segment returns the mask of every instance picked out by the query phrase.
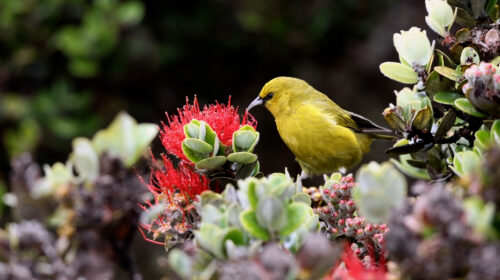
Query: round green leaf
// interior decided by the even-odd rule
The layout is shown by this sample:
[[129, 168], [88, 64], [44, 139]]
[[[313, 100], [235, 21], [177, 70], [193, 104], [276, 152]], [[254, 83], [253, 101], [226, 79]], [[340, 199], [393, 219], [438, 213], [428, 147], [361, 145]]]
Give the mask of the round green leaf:
[[437, 66], [433, 68], [435, 69], [434, 70], [443, 76], [449, 79], [457, 82], [463, 79], [463, 73], [460, 72], [451, 68], [443, 66]]
[[243, 164], [249, 164], [255, 162], [257, 159], [257, 155], [247, 152], [235, 152], [237, 153], [232, 153], [227, 156], [228, 160], [232, 162], [235, 162]]
[[436, 93], [433, 98], [435, 102], [448, 105], [454, 105], [454, 101], [459, 98], [464, 98], [464, 95], [458, 92], [454, 91], [443, 91]]
[[478, 54], [473, 47], [467, 47], [463, 49], [461, 54], [460, 61], [461, 65], [472, 64], [479, 64], [480, 60], [480, 58]]
[[257, 238], [265, 241], [269, 240], [270, 237], [268, 232], [263, 228], [259, 225], [255, 212], [255, 210], [249, 209], [239, 214], [241, 224], [245, 230], [253, 236]]
[[211, 145], [201, 140], [194, 138], [187, 138], [183, 140], [182, 145], [185, 146], [193, 151], [198, 153], [201, 154], [208, 154], [212, 152], [213, 148]]
[[430, 107], [426, 105], [426, 107], [418, 111], [412, 121], [412, 126], [417, 129], [421, 130], [428, 129], [432, 123], [432, 111]]
[[414, 84], [418, 82], [418, 76], [416, 72], [410, 67], [400, 63], [392, 62], [383, 62], [379, 67], [383, 75], [389, 78], [405, 84]]
[[482, 118], [486, 117], [486, 115], [480, 112], [469, 102], [467, 98], [459, 98], [454, 101], [454, 105], [459, 109], [464, 112], [470, 115], [477, 117]]
[[490, 144], [491, 142], [490, 131], [480, 130], [475, 133], [475, 141], [474, 146], [477, 147], [482, 150], [486, 150]]
[[241, 150], [245, 151], [251, 147], [256, 138], [256, 136], [254, 132], [246, 130], [242, 131], [239, 131], [235, 134], [234, 141], [236, 147], [240, 149], [237, 150]]
[[439, 92], [444, 91], [454, 86], [454, 82], [442, 76], [437, 72], [436, 71], [432, 71], [429, 75], [426, 81], [425, 87], [425, 91], [428, 95], [432, 97], [435, 94]]
[[216, 156], [208, 158], [198, 161], [195, 166], [195, 167], [200, 170], [207, 169], [217, 169], [224, 165], [227, 160], [228, 159], [224, 156]]
[[238, 228], [232, 227], [227, 229], [226, 229], [224, 233], [223, 234], [223, 244], [224, 244], [226, 240], [230, 240], [234, 242], [234, 244], [239, 245], [243, 245], [245, 242], [243, 233]]
[[274, 232], [281, 230], [285, 226], [287, 222], [287, 216], [285, 207], [282, 201], [277, 198], [273, 196], [268, 196], [260, 199], [258, 205], [256, 209], [256, 216], [257, 220], [261, 226], [265, 228], [269, 231]]
[[278, 233], [282, 236], [286, 236], [290, 234], [296, 230], [307, 220], [308, 216], [308, 212], [310, 208], [309, 206], [303, 203], [299, 202], [295, 202], [288, 205], [287, 210], [287, 221], [285, 227]]
[[305, 204], [309, 206], [311, 205], [311, 199], [309, 195], [305, 193], [296, 193], [292, 198], [293, 201], [296, 202], [300, 202]]

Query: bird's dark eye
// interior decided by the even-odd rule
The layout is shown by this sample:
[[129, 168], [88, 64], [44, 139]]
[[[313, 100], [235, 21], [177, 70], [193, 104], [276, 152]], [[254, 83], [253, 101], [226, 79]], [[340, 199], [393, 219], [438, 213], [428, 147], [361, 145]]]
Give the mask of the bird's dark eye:
[[274, 93], [272, 92], [271, 92], [267, 94], [263, 99], [264, 103], [265, 102], [269, 100], [273, 97]]

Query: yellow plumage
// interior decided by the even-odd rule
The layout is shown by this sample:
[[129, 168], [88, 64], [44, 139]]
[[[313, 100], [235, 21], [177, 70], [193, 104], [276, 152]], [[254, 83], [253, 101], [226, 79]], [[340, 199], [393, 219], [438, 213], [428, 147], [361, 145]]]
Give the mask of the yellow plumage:
[[303, 80], [289, 77], [279, 77], [270, 81], [264, 86], [256, 100], [251, 103], [249, 108], [262, 103], [274, 116], [279, 134], [289, 149], [293, 152], [303, 171], [307, 174], [322, 174], [337, 171], [341, 168], [350, 168], [356, 166], [361, 160], [363, 155], [369, 151], [373, 138], [387, 138], [387, 136], [379, 135], [374, 133], [389, 131], [360, 116], [344, 110], [325, 95], [312, 87]]

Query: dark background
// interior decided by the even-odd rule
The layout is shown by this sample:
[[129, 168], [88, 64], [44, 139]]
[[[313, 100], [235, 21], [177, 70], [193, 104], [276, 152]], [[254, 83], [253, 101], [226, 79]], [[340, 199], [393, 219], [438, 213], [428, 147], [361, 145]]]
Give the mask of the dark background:
[[[302, 78], [346, 109], [363, 115], [382, 125], [386, 125], [381, 115], [384, 108], [394, 100], [394, 90], [403, 86], [384, 78], [377, 67], [383, 61], [397, 61], [397, 54], [392, 44], [392, 33], [415, 26], [425, 28], [425, 1], [403, 0], [336, 0], [264, 1], [242, 0], [180, 1], [145, 1], [141, 2], [110, 0], [83, 1], [33, 0], [7, 0], [0, 3], [0, 186], [7, 182], [10, 159], [24, 151], [31, 151], [40, 164], [66, 160], [71, 148], [71, 139], [77, 136], [92, 136], [95, 131], [106, 126], [120, 110], [125, 110], [141, 122], [159, 123], [165, 119], [165, 112], [173, 113], [185, 103], [185, 98], [197, 95], [200, 103], [226, 102], [229, 95], [241, 111], [253, 100], [266, 82], [277, 76], [292, 76]], [[264, 173], [283, 171], [286, 165], [293, 175], [299, 172], [299, 167], [277, 133], [272, 116], [263, 107], [252, 111], [258, 122], [261, 139], [256, 149]], [[374, 143], [372, 151], [364, 160], [384, 161], [389, 157], [382, 152], [390, 143]], [[161, 144], [156, 139], [154, 149], [160, 153]]]

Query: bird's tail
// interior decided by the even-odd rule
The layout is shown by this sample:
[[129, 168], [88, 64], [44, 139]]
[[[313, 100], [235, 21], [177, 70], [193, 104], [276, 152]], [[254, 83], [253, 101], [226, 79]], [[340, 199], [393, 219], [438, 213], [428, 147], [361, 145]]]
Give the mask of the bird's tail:
[[381, 134], [376, 134], [366, 133], [369, 135], [373, 138], [375, 139], [388, 140], [393, 140], [397, 139], [397, 137], [393, 135]]

